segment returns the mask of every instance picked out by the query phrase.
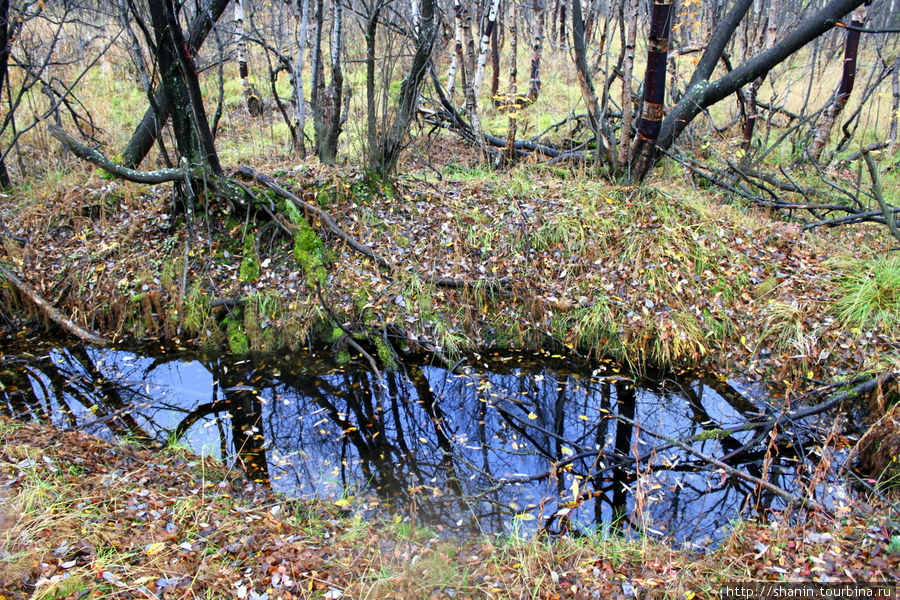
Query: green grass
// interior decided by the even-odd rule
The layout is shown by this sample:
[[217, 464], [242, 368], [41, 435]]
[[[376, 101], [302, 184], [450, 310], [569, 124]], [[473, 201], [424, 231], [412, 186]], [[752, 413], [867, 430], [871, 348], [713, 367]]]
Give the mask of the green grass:
[[900, 324], [900, 258], [895, 256], [853, 261], [848, 264], [846, 270], [838, 276], [839, 289], [842, 295], [834, 304], [840, 318], [850, 328], [870, 329], [879, 327], [887, 331], [895, 331]]

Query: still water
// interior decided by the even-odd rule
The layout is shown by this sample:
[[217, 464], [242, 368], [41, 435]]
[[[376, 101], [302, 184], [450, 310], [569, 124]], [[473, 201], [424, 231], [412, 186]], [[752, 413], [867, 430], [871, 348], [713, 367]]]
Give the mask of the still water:
[[[778, 412], [750, 388], [714, 377], [665, 377], [632, 379], [611, 364], [582, 369], [553, 356], [517, 353], [472, 355], [451, 367], [422, 357], [409, 358], [380, 380], [364, 363], [337, 364], [327, 352], [239, 358], [145, 348], [138, 351], [61, 346], [1, 355], [0, 364], [0, 409], [16, 418], [41, 420], [107, 437], [124, 436], [157, 445], [176, 439], [198, 453], [212, 455], [245, 472], [247, 479], [292, 496], [347, 499], [349, 508], [365, 514], [414, 511], [417, 521], [447, 533], [534, 531], [581, 533], [604, 530], [669, 537], [700, 548], [718, 540], [736, 517], [765, 515], [767, 508], [781, 508], [782, 500], [754, 489], [754, 485], [715, 468], [651, 433], [684, 441], [694, 450], [722, 459], [752, 476], [761, 477], [768, 447], [771, 463], [764, 476], [777, 485], [802, 495], [803, 473], [815, 467], [804, 451], [803, 434], [777, 440], [778, 446], [752, 431], [721, 432]], [[815, 423], [799, 428], [815, 440]]]

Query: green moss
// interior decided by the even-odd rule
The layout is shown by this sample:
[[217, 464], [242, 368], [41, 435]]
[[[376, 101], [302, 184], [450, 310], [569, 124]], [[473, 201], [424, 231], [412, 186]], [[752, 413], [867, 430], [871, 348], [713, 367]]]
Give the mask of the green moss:
[[395, 358], [395, 354], [388, 344], [382, 339], [376, 337], [374, 340], [378, 357], [383, 367], [387, 371], [393, 371], [397, 369], [397, 363]]
[[324, 285], [327, 277], [327, 272], [324, 267], [328, 262], [328, 253], [321, 239], [313, 228], [309, 224], [303, 214], [293, 203], [284, 202], [282, 207], [292, 224], [296, 226], [296, 230], [294, 234], [294, 251], [295, 259], [306, 275], [308, 284], [314, 286], [317, 281], [319, 285]]
[[255, 247], [255, 242], [256, 238], [255, 233], [248, 232], [244, 238], [242, 259], [239, 270], [239, 277], [241, 281], [248, 282], [257, 280], [260, 275], [260, 270], [259, 257]]
[[241, 355], [249, 353], [250, 349], [249, 341], [247, 336], [243, 330], [243, 321], [230, 317], [226, 317], [226, 333], [229, 348], [233, 354]]
[[731, 434], [726, 431], [716, 428], [718, 429], [713, 429], [705, 430], [695, 436], [695, 441], [705, 441], [715, 439], [729, 438]]

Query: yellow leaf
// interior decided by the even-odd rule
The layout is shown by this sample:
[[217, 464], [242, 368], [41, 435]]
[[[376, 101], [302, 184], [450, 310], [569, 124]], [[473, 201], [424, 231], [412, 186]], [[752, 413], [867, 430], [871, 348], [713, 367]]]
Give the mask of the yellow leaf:
[[145, 555], [152, 556], [159, 553], [165, 548], [165, 544], [162, 542], [157, 542], [149, 544], [145, 548]]
[[526, 521], [530, 521], [535, 519], [535, 518], [532, 514], [528, 513], [522, 513], [515, 515], [515, 519]]
[[572, 484], [570, 487], [571, 491], [572, 491], [573, 499], [577, 502], [579, 495], [579, 484], [577, 479], [573, 479]]
[[537, 414], [533, 412], [530, 412], [528, 415], [528, 419], [530, 420], [534, 420], [538, 418]]
[[566, 446], [561, 446], [560, 450], [561, 450], [562, 454], [567, 456], [572, 455], [574, 454], [573, 450], [570, 448]]
[[585, 415], [579, 415], [578, 418], [584, 421], [588, 421], [590, 419]]
[[342, 508], [350, 506], [350, 502], [346, 499], [342, 498], [335, 501], [335, 505]]

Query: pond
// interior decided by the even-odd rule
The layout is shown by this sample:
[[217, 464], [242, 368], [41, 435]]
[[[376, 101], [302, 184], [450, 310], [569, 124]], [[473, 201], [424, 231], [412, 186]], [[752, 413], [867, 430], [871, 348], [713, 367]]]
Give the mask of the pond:
[[668, 536], [681, 544], [704, 547], [722, 538], [734, 520], [785, 506], [783, 499], [699, 457], [713, 456], [742, 472], [802, 496], [811, 485], [821, 502], [832, 502], [841, 484], [829, 473], [807, 481], [817, 464], [806, 446], [820, 440], [822, 424], [795, 422], [791, 435], [771, 436], [746, 425], [779, 413], [756, 388], [716, 377], [668, 376], [632, 378], [611, 363], [582, 368], [550, 354], [501, 353], [471, 355], [451, 366], [422, 356], [406, 357], [397, 369], [378, 378], [364, 362], [336, 363], [328, 352], [245, 357], [217, 356], [147, 347], [137, 350], [114, 350], [70, 345], [4, 352], [0, 363], [0, 408], [15, 418], [41, 420], [107, 437], [118, 436], [160, 445], [178, 440], [196, 452], [211, 455], [245, 471], [247, 479], [294, 497], [331, 498], [355, 512], [414, 514], [417, 521], [449, 535], [543, 530], [577, 534], [601, 531]]

